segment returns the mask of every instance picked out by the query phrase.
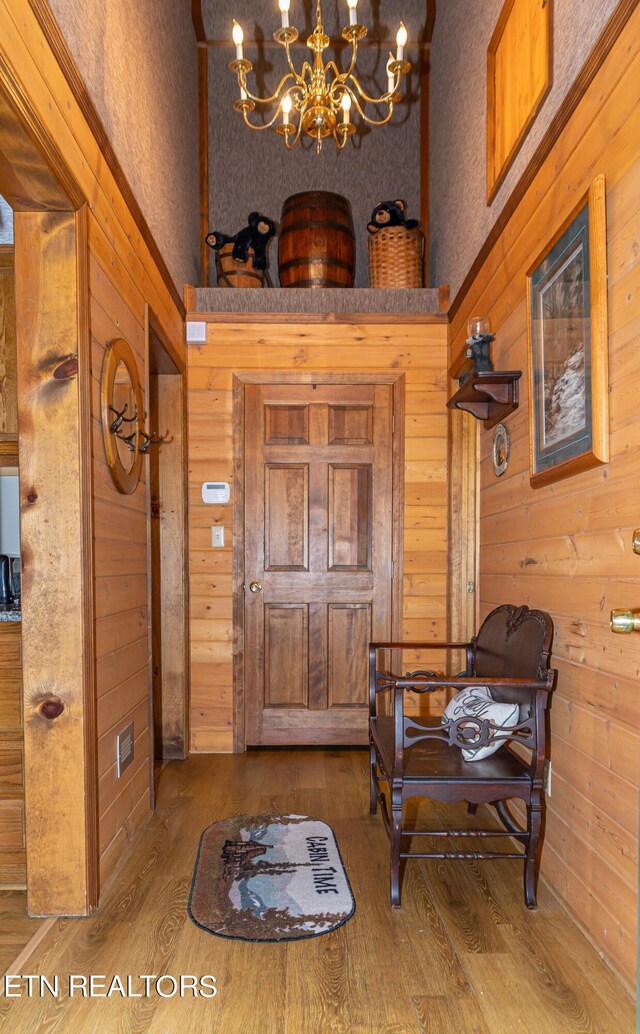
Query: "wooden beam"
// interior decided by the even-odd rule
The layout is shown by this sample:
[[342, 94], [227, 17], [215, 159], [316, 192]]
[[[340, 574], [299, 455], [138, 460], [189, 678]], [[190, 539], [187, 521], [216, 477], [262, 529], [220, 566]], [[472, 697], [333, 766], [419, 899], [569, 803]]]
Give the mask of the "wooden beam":
[[73, 206], [58, 179], [46, 165], [42, 155], [19, 119], [4, 93], [0, 93], [0, 186], [2, 195], [15, 211], [27, 209], [52, 210], [71, 210]]
[[91, 487], [90, 346], [87, 305], [88, 265], [86, 211], [75, 213], [15, 213], [19, 436], [21, 479], [22, 592], [26, 822], [29, 913], [36, 915], [88, 915], [95, 907], [97, 899], [97, 840], [95, 731], [93, 668], [93, 592]]
[[191, 8], [192, 14], [192, 18], [196, 39], [199, 43], [205, 41], [206, 35], [202, 10], [202, 0], [192, 0]]
[[424, 240], [423, 275], [423, 286], [430, 286], [429, 229], [429, 115], [430, 93], [430, 58], [428, 52], [421, 54], [419, 71], [420, 85], [419, 93], [420, 101], [419, 172], [420, 194], [420, 213], [419, 218]]
[[206, 287], [210, 285], [210, 262], [211, 250], [206, 243], [205, 239], [210, 229], [209, 222], [210, 218], [209, 209], [209, 124], [208, 101], [208, 67], [209, 57], [207, 49], [198, 48], [198, 55], [199, 137], [199, 201], [200, 259], [200, 285]]

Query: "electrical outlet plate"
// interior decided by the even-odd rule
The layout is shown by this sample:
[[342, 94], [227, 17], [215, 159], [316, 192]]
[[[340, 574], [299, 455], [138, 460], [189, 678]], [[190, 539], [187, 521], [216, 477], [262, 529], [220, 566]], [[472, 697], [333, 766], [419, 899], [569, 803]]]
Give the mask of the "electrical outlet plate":
[[220, 548], [224, 547], [224, 526], [218, 526], [211, 526], [211, 544], [213, 548]]
[[134, 727], [133, 723], [129, 723], [116, 737], [116, 760], [117, 778], [119, 779], [124, 771], [132, 762], [134, 758]]

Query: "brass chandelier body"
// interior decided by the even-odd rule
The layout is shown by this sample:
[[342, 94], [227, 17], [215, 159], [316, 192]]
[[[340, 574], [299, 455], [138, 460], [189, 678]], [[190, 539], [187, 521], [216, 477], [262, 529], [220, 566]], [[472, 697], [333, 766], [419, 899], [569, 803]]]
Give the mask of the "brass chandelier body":
[[[357, 23], [346, 26], [342, 32], [343, 39], [352, 45], [348, 69], [341, 73], [334, 60], [324, 63], [323, 54], [331, 42], [323, 28], [320, 0], [316, 0], [316, 27], [305, 43], [313, 54], [312, 63], [305, 60], [299, 73], [294, 66], [290, 47], [299, 37], [298, 29], [287, 24], [274, 33], [274, 38], [285, 50], [288, 69], [273, 95], [262, 98], [251, 93], [247, 84], [247, 75], [254, 67], [242, 54], [242, 31], [234, 22], [234, 39], [236, 43], [236, 58], [229, 66], [237, 75], [241, 98], [233, 106], [241, 112], [245, 123], [250, 129], [260, 131], [272, 128], [281, 119], [276, 128], [288, 149], [293, 149], [303, 134], [315, 139], [317, 154], [321, 151], [323, 140], [332, 137], [340, 150], [356, 130], [351, 118], [352, 106], [366, 123], [373, 126], [384, 126], [393, 117], [394, 105], [400, 98], [399, 89], [402, 78], [412, 67], [403, 57], [406, 32], [402, 24], [398, 36], [398, 49], [396, 59], [390, 53], [387, 65], [387, 91], [376, 98], [369, 96], [355, 75], [359, 41], [367, 35], [366, 27]], [[252, 123], [248, 116], [259, 106], [275, 106], [275, 112], [269, 120], [258, 124]], [[386, 109], [379, 118], [370, 118], [365, 109], [368, 104]], [[355, 3], [351, 0], [349, 6], [355, 12]]]

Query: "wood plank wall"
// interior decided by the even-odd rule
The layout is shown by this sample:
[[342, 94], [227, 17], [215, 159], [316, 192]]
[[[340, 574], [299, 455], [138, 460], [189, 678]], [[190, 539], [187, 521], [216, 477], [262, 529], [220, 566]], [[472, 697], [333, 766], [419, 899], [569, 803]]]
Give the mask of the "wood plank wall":
[[[198, 752], [233, 750], [232, 580], [231, 508], [202, 504], [201, 483], [212, 478], [233, 482], [232, 372], [253, 370], [376, 371], [392, 369], [406, 374], [404, 582], [404, 639], [436, 639], [444, 636], [446, 621], [447, 540], [446, 521], [447, 445], [446, 392], [446, 325], [437, 319], [431, 324], [370, 325], [352, 322], [236, 324], [209, 323], [207, 344], [188, 348], [189, 390], [190, 573], [191, 587], [191, 749]], [[211, 549], [210, 526], [225, 525], [225, 549]]]
[[[136, 353], [142, 384], [145, 380], [146, 350], [144, 328], [145, 302], [151, 306], [179, 355], [183, 354], [183, 324], [179, 310], [151, 254], [150, 247], [123, 198], [120, 184], [106, 165], [97, 142], [28, 4], [20, 0], [0, 0], [0, 53], [24, 87], [41, 123], [54, 139], [66, 167], [91, 207], [88, 218], [90, 302], [89, 315], [92, 344], [93, 490], [94, 496], [96, 653], [100, 883], [104, 884], [126, 851], [127, 845], [149, 813], [147, 666], [150, 652], [147, 624], [147, 531], [144, 482], [131, 497], [121, 496], [109, 478], [99, 423], [99, 382], [105, 345], [112, 337], [123, 336]], [[131, 717], [135, 724], [135, 762], [118, 782], [115, 778], [115, 734]]]
[[[542, 870], [620, 974], [632, 981], [636, 962], [637, 831], [640, 698], [638, 691], [640, 638], [612, 636], [608, 624], [610, 608], [640, 605], [640, 558], [631, 554], [631, 531], [640, 524], [640, 478], [637, 451], [640, 440], [637, 392], [640, 369], [640, 127], [640, 11], [638, 7], [483, 265], [452, 324], [452, 356], [461, 354], [467, 318], [475, 312], [489, 313], [497, 336], [493, 351], [496, 368], [523, 369], [520, 409], [506, 421], [513, 442], [508, 472], [496, 480], [490, 464], [491, 432], [480, 431], [480, 616], [505, 600], [548, 609], [556, 622], [553, 661], [560, 673], [551, 713], [552, 794], [548, 806]], [[525, 273], [549, 237], [600, 172], [606, 175], [609, 299], [610, 429], [611, 462], [602, 467], [535, 491], [530, 488]]]
[[26, 886], [26, 867], [24, 801], [24, 760], [23, 737], [21, 626], [19, 622], [0, 623], [0, 886]]

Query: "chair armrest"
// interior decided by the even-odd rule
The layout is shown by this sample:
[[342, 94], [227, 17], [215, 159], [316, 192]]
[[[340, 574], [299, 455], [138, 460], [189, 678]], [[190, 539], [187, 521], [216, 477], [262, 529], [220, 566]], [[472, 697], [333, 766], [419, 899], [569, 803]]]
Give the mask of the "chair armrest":
[[454, 649], [466, 649], [471, 647], [473, 643], [467, 642], [442, 642], [432, 641], [430, 642], [373, 642], [369, 644], [369, 650], [392, 649], [443, 649], [447, 648]]
[[496, 678], [481, 676], [469, 676], [465, 675], [453, 677], [438, 676], [430, 677], [416, 673], [414, 678], [410, 673], [405, 677], [388, 676], [390, 681], [394, 688], [418, 692], [434, 691], [443, 688], [465, 688], [471, 686], [486, 686], [490, 688], [505, 688], [538, 690], [548, 692], [553, 681], [553, 673], [544, 679], [508, 678]]

